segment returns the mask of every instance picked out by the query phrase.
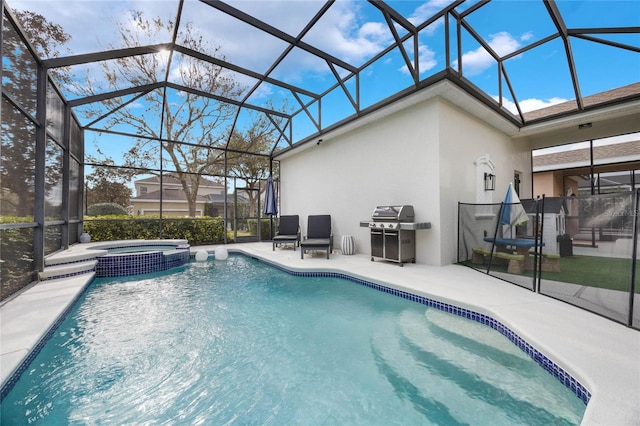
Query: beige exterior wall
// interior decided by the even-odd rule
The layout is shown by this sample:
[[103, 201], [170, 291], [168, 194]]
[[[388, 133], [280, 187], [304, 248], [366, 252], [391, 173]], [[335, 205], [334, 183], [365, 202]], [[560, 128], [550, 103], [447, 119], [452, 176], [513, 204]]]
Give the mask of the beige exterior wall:
[[300, 214], [303, 234], [306, 230], [306, 217], [311, 214], [332, 214], [335, 247], [339, 248], [341, 235], [353, 235], [358, 253], [370, 252], [369, 229], [359, 227], [360, 220], [369, 220], [376, 205], [412, 204], [415, 210], [417, 222], [431, 222], [433, 229], [416, 231], [416, 262], [433, 265], [447, 265], [457, 260], [457, 202], [475, 203], [479, 185], [475, 161], [479, 156], [488, 155], [495, 163], [496, 191], [491, 194], [495, 202], [501, 202], [515, 169], [523, 173], [521, 187], [524, 197], [531, 197], [530, 157], [528, 149], [514, 142], [506, 135], [440, 98], [435, 97], [370, 121], [366, 125], [316, 145], [312, 144], [281, 159], [281, 214]]
[[[139, 182], [135, 182], [136, 197], [142, 195], [142, 188], [145, 188], [147, 194], [148, 193], [160, 190], [160, 184], [155, 182], [146, 182], [141, 183]], [[209, 195], [220, 195], [224, 193], [224, 186], [213, 186], [201, 185], [198, 189], [198, 195], [204, 196]], [[167, 188], [171, 188], [182, 191], [182, 187], [177, 184], [168, 184], [164, 184], [165, 189]]]
[[[132, 211], [133, 215], [146, 216], [155, 215], [159, 215], [160, 211], [160, 203], [157, 201], [133, 201], [132, 204], [133, 208]], [[169, 202], [163, 201], [163, 216], [174, 216], [185, 217], [189, 216], [188, 207], [187, 202]], [[204, 203], [196, 203], [196, 217], [203, 216], [204, 212]]]
[[534, 197], [542, 197], [543, 193], [546, 196], [561, 196], [563, 186], [562, 177], [559, 178], [555, 176], [554, 172], [542, 172], [533, 174], [534, 190]]
[[[131, 199], [130, 213], [134, 215], [144, 216], [159, 215], [160, 211], [160, 204], [159, 200], [147, 199]], [[188, 205], [187, 201], [167, 201], [166, 198], [163, 202], [163, 214], [167, 216], [189, 216]], [[136, 196], [142, 196], [141, 188], [145, 187], [145, 194], [160, 190], [160, 184], [156, 182], [135, 181]], [[220, 185], [200, 185], [198, 191], [198, 196], [215, 195], [220, 195], [224, 193], [224, 186]], [[204, 215], [205, 207], [205, 202], [197, 200], [195, 216], [199, 217]], [[174, 183], [164, 183], [165, 190], [170, 189], [182, 192], [181, 185]]]

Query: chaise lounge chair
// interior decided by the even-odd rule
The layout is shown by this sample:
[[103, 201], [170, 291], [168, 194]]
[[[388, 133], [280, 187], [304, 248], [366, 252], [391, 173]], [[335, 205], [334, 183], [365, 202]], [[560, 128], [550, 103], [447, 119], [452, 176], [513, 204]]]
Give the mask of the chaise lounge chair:
[[287, 243], [293, 243], [294, 252], [296, 249], [296, 245], [300, 245], [300, 241], [301, 237], [300, 232], [299, 219], [299, 215], [282, 215], [279, 220], [278, 231], [277, 229], [276, 234], [272, 239], [274, 252], [276, 245]]
[[332, 252], [333, 238], [331, 226], [331, 215], [308, 215], [307, 232], [307, 236], [300, 242], [301, 254], [301, 259], [303, 259], [305, 251], [314, 250], [326, 250], [326, 256], [329, 260], [329, 254]]

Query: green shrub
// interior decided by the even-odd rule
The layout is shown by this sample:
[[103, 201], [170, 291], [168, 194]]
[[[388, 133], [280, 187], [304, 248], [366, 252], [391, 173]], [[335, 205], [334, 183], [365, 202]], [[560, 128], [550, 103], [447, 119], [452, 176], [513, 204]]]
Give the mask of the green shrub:
[[[261, 218], [261, 231], [260, 240], [269, 240], [272, 238], [271, 225], [271, 218]], [[247, 220], [247, 224], [249, 231], [249, 235], [257, 235], [257, 220], [253, 219]], [[274, 219], [274, 228], [277, 222], [277, 219]]]
[[0, 215], [0, 224], [13, 223], [32, 223], [34, 220], [33, 214], [32, 216], [18, 216], [4, 215]]
[[118, 204], [114, 203], [99, 203], [91, 205], [87, 208], [87, 215], [90, 216], [113, 215], [127, 215], [126, 209]]
[[133, 217], [117, 215], [110, 216], [85, 217], [83, 230], [91, 236], [92, 241], [106, 241], [132, 239], [179, 239], [187, 239], [190, 245], [219, 244], [224, 242], [224, 222], [221, 217], [211, 218], [207, 217], [197, 218], [162, 218], [162, 235], [160, 235], [160, 217], [147, 216], [141, 217]]

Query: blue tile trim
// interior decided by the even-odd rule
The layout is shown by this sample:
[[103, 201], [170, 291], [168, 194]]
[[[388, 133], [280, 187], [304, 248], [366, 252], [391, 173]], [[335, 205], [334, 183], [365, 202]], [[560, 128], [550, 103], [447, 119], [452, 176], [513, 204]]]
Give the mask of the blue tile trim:
[[48, 266], [50, 267], [62, 265], [69, 265], [90, 261], [95, 259], [95, 257], [89, 257], [85, 258], [76, 260], [63, 262], [51, 264], [46, 264], [46, 260], [45, 263], [45, 267]]
[[95, 266], [85, 270], [74, 272], [64, 274], [54, 275], [50, 276], [45, 279], [39, 280], [42, 282], [57, 279], [65, 278], [75, 276], [82, 275], [90, 273], [95, 272], [96, 269]]
[[475, 321], [488, 326], [502, 334], [529, 356], [543, 368], [557, 379], [570, 390], [586, 405], [591, 397], [591, 392], [569, 373], [513, 331], [499, 321], [487, 315], [467, 309], [397, 289], [358, 278], [342, 273], [317, 271], [313, 272], [307, 271], [303, 272], [290, 270], [282, 266], [253, 256], [249, 256], [256, 260], [269, 265], [294, 276], [309, 277], [326, 277], [344, 279], [380, 291], [409, 300]]

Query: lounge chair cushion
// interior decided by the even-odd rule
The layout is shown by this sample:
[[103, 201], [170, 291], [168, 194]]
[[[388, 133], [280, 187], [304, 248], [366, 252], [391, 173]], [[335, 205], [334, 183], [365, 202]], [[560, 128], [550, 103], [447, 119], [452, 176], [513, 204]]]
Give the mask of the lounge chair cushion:
[[296, 247], [300, 242], [300, 238], [299, 215], [284, 215], [280, 217], [277, 233], [272, 239], [273, 245], [273, 250], [275, 250], [276, 245], [284, 243], [293, 243], [294, 251]]
[[331, 215], [311, 215], [308, 217], [307, 230], [307, 235], [305, 239], [300, 242], [301, 252], [301, 258], [304, 258], [304, 252], [307, 250], [317, 250], [322, 249], [327, 251], [327, 260], [332, 251], [333, 239], [331, 227]]

